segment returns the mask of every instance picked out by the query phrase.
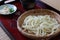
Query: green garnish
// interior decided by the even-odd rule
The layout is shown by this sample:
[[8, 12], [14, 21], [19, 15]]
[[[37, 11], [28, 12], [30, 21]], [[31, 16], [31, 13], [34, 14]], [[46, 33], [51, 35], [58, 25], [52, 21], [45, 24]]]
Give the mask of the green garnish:
[[10, 8], [10, 12], [13, 13], [14, 11], [14, 9], [12, 8]]

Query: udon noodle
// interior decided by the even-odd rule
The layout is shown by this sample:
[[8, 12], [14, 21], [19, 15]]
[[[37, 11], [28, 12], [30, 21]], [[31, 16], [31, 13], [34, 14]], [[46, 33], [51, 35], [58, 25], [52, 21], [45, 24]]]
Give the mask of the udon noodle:
[[43, 15], [45, 16], [41, 15], [35, 16], [30, 15], [26, 17], [22, 25], [23, 28], [27, 30], [28, 30], [28, 34], [29, 32], [33, 33], [38, 36], [38, 35], [42, 36], [49, 35], [54, 33], [58, 30], [60, 25], [55, 18], [50, 17], [50, 15]]

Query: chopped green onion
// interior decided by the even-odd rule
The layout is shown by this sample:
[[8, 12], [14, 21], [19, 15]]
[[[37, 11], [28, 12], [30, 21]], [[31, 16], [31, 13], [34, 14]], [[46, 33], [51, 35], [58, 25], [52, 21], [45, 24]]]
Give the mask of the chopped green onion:
[[13, 8], [10, 8], [10, 11], [11, 13], [15, 11], [14, 10]]

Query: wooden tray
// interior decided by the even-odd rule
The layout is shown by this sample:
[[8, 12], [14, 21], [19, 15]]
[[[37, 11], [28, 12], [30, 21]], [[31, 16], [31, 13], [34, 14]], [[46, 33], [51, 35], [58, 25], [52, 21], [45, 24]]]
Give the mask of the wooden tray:
[[0, 23], [0, 33], [1, 31], [0, 36], [0, 40], [14, 40], [14, 38], [12, 36], [3, 25], [1, 21]]

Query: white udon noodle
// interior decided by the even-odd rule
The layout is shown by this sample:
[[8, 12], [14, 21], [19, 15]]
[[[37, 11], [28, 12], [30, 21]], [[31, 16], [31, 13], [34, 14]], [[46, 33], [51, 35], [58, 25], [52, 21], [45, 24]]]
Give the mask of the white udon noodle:
[[34, 16], [30, 15], [26, 17], [23, 23], [22, 27], [27, 30], [29, 31], [27, 32], [32, 32], [36, 35], [38, 36], [38, 35], [42, 36], [46, 36], [46, 35], [55, 33], [59, 28], [60, 25], [55, 18], [51, 18], [50, 15], [46, 15], [42, 16], [43, 15]]

